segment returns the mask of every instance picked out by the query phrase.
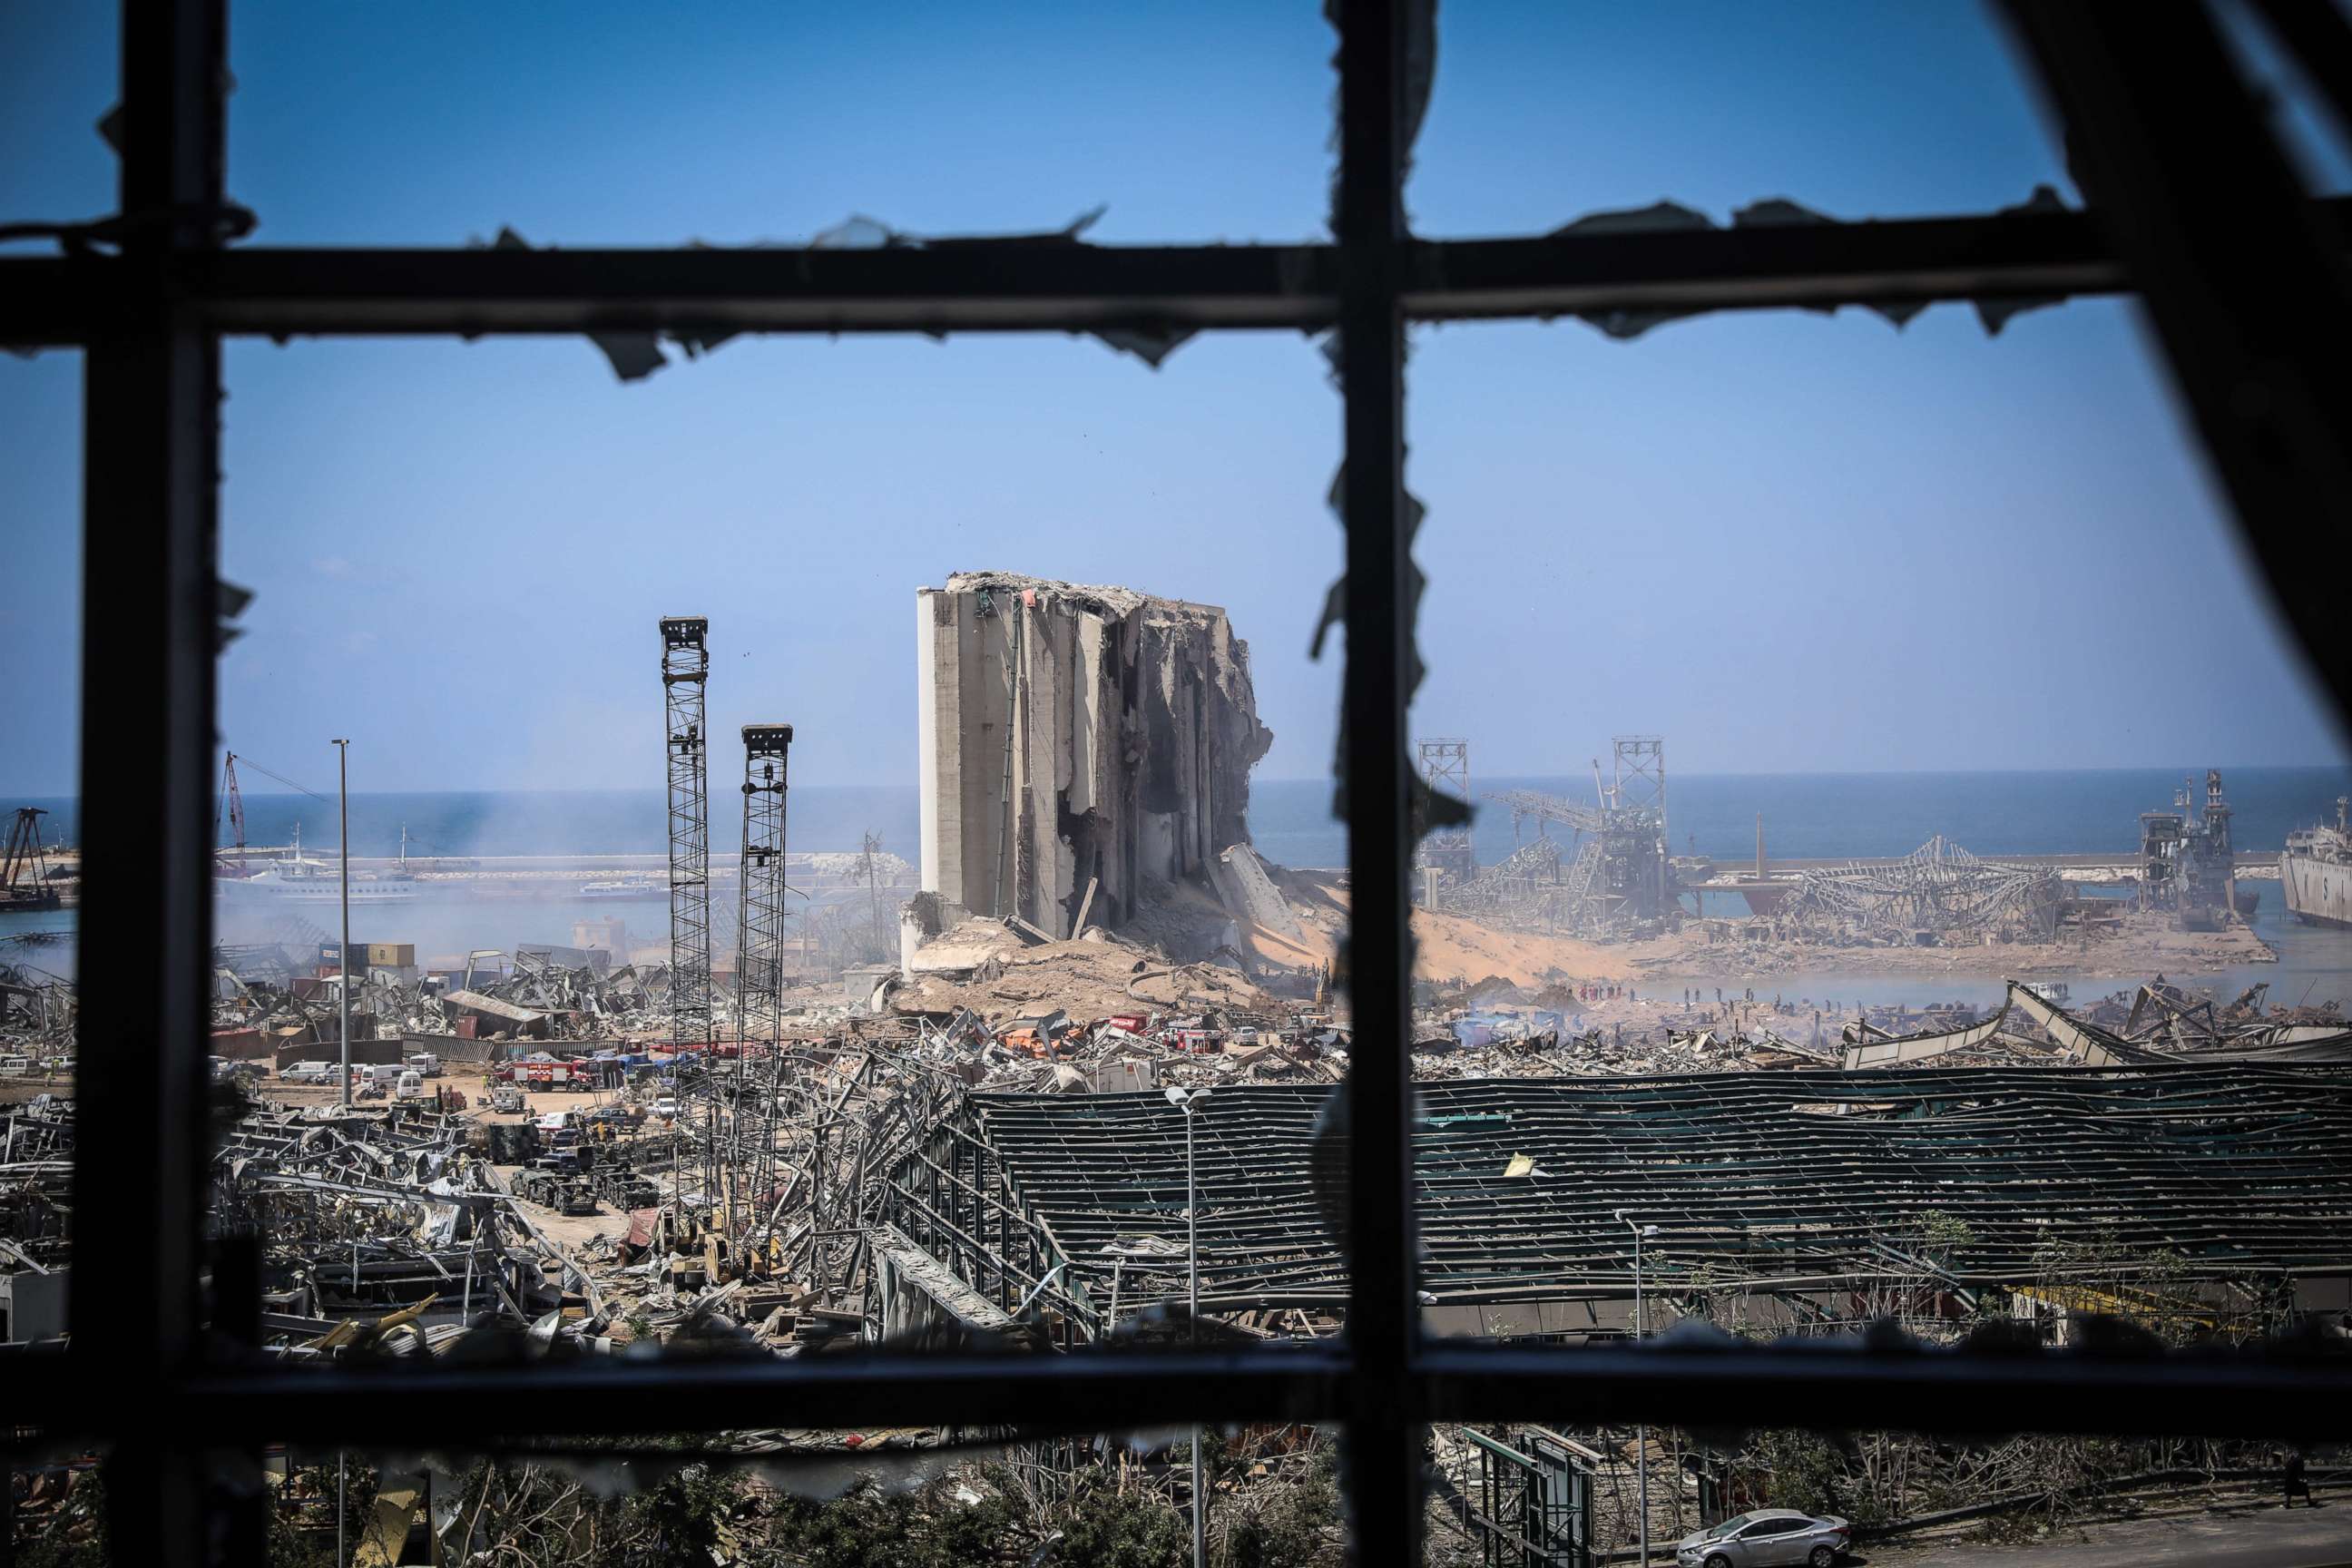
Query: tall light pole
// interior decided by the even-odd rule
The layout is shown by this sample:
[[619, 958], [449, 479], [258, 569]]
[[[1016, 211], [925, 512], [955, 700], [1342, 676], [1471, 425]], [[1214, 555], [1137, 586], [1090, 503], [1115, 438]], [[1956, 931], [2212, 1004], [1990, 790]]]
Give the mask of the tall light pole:
[[341, 919], [339, 1009], [342, 1107], [349, 1110], [352, 1100], [351, 1078], [350, 922], [349, 912], [348, 802], [348, 738], [337, 738], [331, 742], [339, 748], [339, 820], [340, 824], [339, 876]]
[[[1188, 1255], [1188, 1319], [1192, 1346], [1197, 1349], [1199, 1337], [1196, 1169], [1194, 1152], [1193, 1127], [1195, 1113], [1202, 1109], [1213, 1091], [1205, 1086], [1190, 1090], [1171, 1086], [1165, 1090], [1166, 1099], [1184, 1111], [1187, 1184]], [[1205, 1568], [1206, 1521], [1207, 1500], [1202, 1449], [1203, 1427], [1197, 1422], [1192, 1426], [1191, 1449], [1193, 1552], [1193, 1568]]]
[[[1635, 1318], [1634, 1335], [1637, 1342], [1645, 1337], [1646, 1322], [1643, 1286], [1643, 1239], [1658, 1235], [1656, 1225], [1644, 1226], [1627, 1218], [1624, 1210], [1616, 1210], [1616, 1218], [1633, 1231], [1634, 1257], [1633, 1277]], [[1639, 1568], [1648, 1568], [1649, 1559], [1647, 1489], [1647, 1441], [1645, 1422], [1637, 1425], [1637, 1507], [1639, 1518]]]

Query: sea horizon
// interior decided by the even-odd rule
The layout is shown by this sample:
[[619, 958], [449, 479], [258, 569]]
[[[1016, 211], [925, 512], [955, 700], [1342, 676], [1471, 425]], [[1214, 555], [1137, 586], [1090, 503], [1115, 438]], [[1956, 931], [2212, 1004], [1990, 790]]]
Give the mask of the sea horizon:
[[[1823, 859], [1904, 855], [1935, 837], [1980, 856], [2127, 852], [2137, 847], [2140, 812], [2172, 809], [2174, 792], [2187, 785], [2202, 811], [2203, 770], [2161, 768], [1691, 773], [1666, 776], [1671, 851], [1738, 862], [1754, 858], [1759, 814], [1768, 858]], [[350, 798], [352, 853], [374, 858], [398, 853], [404, 827], [411, 857], [443, 858], [569, 854], [659, 854], [667, 847], [665, 793], [656, 787], [355, 792]], [[786, 843], [793, 851], [856, 852], [867, 833], [879, 834], [885, 851], [918, 858], [918, 790], [911, 784], [796, 784], [787, 801]], [[2283, 848], [2286, 834], [2332, 815], [2336, 797], [2352, 793], [2352, 766], [2224, 767], [2221, 771], [2238, 848], [2257, 851]], [[1345, 826], [1331, 816], [1328, 778], [1262, 778], [1252, 781], [1251, 840], [1267, 859], [1302, 868], [1346, 865]], [[1530, 790], [1591, 805], [1595, 783], [1591, 773], [1472, 776], [1479, 860], [1499, 860], [1533, 826], [1484, 797], [1489, 791]], [[244, 792], [247, 843], [283, 846], [299, 833], [307, 850], [336, 844], [336, 803], [299, 794]], [[78, 801], [57, 796], [19, 801], [49, 811], [43, 837], [52, 846], [79, 843]], [[724, 852], [731, 837], [729, 790], [713, 787], [712, 847]], [[234, 839], [221, 812], [221, 842]]]

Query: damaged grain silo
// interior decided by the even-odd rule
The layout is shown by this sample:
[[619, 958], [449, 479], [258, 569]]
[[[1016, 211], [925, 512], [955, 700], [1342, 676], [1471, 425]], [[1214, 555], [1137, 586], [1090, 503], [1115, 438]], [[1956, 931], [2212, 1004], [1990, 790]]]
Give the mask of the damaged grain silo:
[[1205, 873], [1218, 852], [1246, 840], [1249, 772], [1273, 742], [1256, 715], [1246, 644], [1234, 637], [1223, 610], [1110, 587], [1084, 586], [1001, 573], [962, 573], [917, 595], [922, 888], [951, 909], [1025, 920], [1055, 939], [1075, 935], [1087, 923], [1116, 927], [1135, 914], [1147, 884]]

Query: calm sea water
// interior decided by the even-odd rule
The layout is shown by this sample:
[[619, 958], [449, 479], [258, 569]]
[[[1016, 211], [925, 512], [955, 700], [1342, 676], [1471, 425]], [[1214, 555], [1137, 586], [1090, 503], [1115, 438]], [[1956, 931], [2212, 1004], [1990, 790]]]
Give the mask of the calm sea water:
[[[1991, 773], [1669, 775], [1667, 804], [1675, 852], [1752, 859], [1759, 813], [1771, 856], [1794, 858], [1906, 854], [1935, 834], [1981, 855], [2122, 851], [2136, 846], [2140, 811], [2167, 808], [2191, 769]], [[413, 855], [509, 856], [586, 852], [663, 854], [667, 842], [665, 797], [658, 790], [593, 792], [468, 792], [353, 795], [351, 805], [352, 852], [366, 857], [394, 854], [404, 825]], [[787, 837], [794, 850], [856, 850], [864, 832], [878, 832], [887, 850], [917, 858], [918, 802], [913, 786], [795, 786], [790, 795]], [[2279, 849], [2289, 831], [2331, 814], [2336, 796], [2352, 793], [2352, 768], [2247, 768], [2223, 770], [2238, 846], [2245, 849]], [[1346, 864], [1345, 830], [1330, 815], [1331, 785], [1325, 780], [1259, 780], [1253, 785], [1252, 834], [1262, 853], [1285, 866], [1331, 868]], [[247, 841], [284, 845], [299, 828], [306, 848], [333, 849], [336, 804], [300, 795], [247, 794]], [[1473, 793], [1528, 788], [1591, 804], [1594, 781], [1589, 776], [1475, 778]], [[1475, 831], [1482, 860], [1500, 859], [1515, 843], [1509, 812], [1483, 799]], [[47, 808], [50, 842], [78, 842], [80, 824], [72, 800], [30, 801]], [[713, 846], [723, 850], [736, 836], [727, 792], [714, 791]], [[2202, 773], [2192, 773], [2201, 803]]]
[[[1954, 773], [1669, 774], [1667, 805], [1674, 849], [1741, 863], [1753, 858], [1758, 814], [1774, 858], [1866, 857], [1905, 854], [1936, 834], [1979, 855], [2127, 851], [2136, 845], [2140, 811], [2167, 808], [2186, 777], [2202, 798], [2202, 772], [2158, 769]], [[352, 801], [352, 850], [365, 857], [394, 854], [404, 825], [413, 856], [516, 856], [584, 852], [663, 854], [667, 809], [658, 790], [607, 792], [472, 792], [355, 795]], [[855, 850], [867, 831], [909, 861], [918, 858], [917, 794], [911, 786], [800, 786], [791, 794], [787, 837], [794, 850]], [[2334, 799], [2352, 792], [2352, 768], [2224, 768], [2237, 845], [2252, 851], [2281, 848], [2287, 833], [2332, 813]], [[1252, 834], [1262, 854], [1285, 866], [1344, 867], [1346, 833], [1331, 817], [1328, 782], [1271, 780], [1253, 785]], [[2301, 929], [2283, 918], [2275, 883], [2258, 883], [2265, 894], [2256, 928], [2282, 949], [2283, 964], [2263, 968], [2283, 1001], [2305, 982], [2352, 1005], [2352, 938]], [[331, 853], [337, 823], [334, 804], [296, 795], [247, 795], [247, 842], [283, 845], [299, 830], [304, 846]], [[452, 947], [567, 941], [572, 911], [551, 909], [501, 920], [518, 929], [463, 932], [464, 916], [452, 910], [448, 932], [353, 933], [360, 940], [411, 940]], [[1474, 790], [1533, 789], [1591, 803], [1594, 785], [1590, 777], [1474, 779]], [[1482, 862], [1502, 858], [1515, 843], [1509, 812], [1486, 802], [1474, 829]], [[1918, 982], [1851, 979], [1838, 991], [1825, 974], [1796, 994], [1897, 999], [1916, 993]], [[658, 938], [667, 921], [659, 897], [582, 912], [622, 915], [642, 938]], [[72, 972], [70, 943], [27, 949], [0, 941], [0, 963], [25, 961], [57, 973]], [[26, 931], [72, 930], [72, 911], [0, 915], [0, 940]], [[80, 834], [73, 801], [46, 800], [49, 841], [73, 843]], [[714, 795], [713, 844], [722, 849], [736, 837], [724, 793]]]

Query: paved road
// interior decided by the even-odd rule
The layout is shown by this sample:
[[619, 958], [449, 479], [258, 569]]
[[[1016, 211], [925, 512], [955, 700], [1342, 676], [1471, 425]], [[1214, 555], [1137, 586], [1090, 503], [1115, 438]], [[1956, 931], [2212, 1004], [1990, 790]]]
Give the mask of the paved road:
[[1865, 1553], [1870, 1568], [1945, 1568], [1946, 1564], [1979, 1568], [2346, 1568], [2352, 1563], [2352, 1502], [2340, 1501], [2314, 1510], [2265, 1508], [2225, 1514], [2095, 1527], [2077, 1539], [2023, 1548], [1994, 1547], [1956, 1543], [1915, 1549], [1879, 1547]]

